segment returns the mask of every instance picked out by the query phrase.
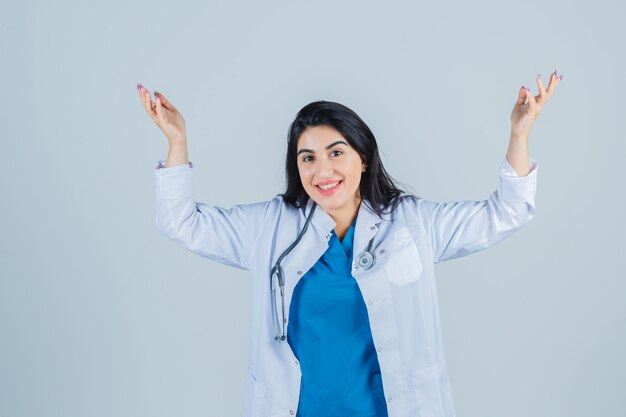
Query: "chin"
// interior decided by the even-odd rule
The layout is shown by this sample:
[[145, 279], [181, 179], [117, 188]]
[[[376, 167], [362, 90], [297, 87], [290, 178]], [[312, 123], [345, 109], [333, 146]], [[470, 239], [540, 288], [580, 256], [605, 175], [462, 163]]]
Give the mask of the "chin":
[[350, 201], [345, 199], [330, 199], [326, 201], [322, 200], [322, 203], [318, 202], [318, 205], [326, 211], [332, 211], [337, 210], [345, 206], [346, 206], [346, 204], [350, 203]]
[[[346, 195], [339, 196], [325, 197], [319, 194], [317, 190], [315, 189], [311, 191], [315, 194], [312, 194], [307, 190], [308, 195], [325, 211], [333, 211], [352, 203], [353, 200], [344, 196]], [[352, 198], [356, 198], [356, 189], [353, 194]], [[313, 198], [312, 195], [316, 196]]]
[[323, 202], [322, 204], [318, 203], [322, 209], [323, 208], [326, 211], [330, 211], [335, 210], [339, 208], [343, 205], [343, 202]]

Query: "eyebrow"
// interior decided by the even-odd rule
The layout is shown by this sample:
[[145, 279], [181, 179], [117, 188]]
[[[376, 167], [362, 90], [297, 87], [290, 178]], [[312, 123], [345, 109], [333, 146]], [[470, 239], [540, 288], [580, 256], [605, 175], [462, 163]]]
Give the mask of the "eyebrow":
[[[341, 144], [348, 146], [348, 144], [344, 141], [341, 140], [334, 142], [326, 147], [325, 149], [328, 150], [336, 145]], [[309, 149], [302, 149], [298, 151], [297, 155], [300, 155], [301, 153], [308, 152], [313, 153], [315, 152]]]

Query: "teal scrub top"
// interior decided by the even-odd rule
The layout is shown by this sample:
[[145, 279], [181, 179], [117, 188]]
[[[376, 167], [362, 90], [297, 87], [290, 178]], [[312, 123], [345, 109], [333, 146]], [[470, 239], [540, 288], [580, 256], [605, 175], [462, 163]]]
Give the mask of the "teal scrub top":
[[388, 415], [384, 395], [380, 369], [373, 341], [366, 307], [358, 285], [351, 273], [353, 242], [355, 221], [341, 242], [333, 229], [328, 249], [309, 271], [301, 277], [294, 290], [290, 306], [287, 340], [300, 363], [302, 375], [299, 403], [296, 417], [384, 417]]

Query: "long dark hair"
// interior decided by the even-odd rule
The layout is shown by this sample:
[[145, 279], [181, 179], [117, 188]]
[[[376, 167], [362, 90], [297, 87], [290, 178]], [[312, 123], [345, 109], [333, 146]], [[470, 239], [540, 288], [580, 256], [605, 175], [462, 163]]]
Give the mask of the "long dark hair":
[[376, 139], [367, 124], [351, 109], [339, 103], [321, 100], [307, 104], [297, 114], [289, 129], [286, 159], [285, 165], [286, 173], [287, 191], [282, 194], [284, 201], [297, 208], [305, 206], [309, 196], [302, 185], [297, 164], [297, 145], [300, 135], [306, 128], [323, 125], [331, 127], [339, 131], [348, 142], [358, 153], [367, 167], [361, 178], [359, 189], [360, 195], [363, 200], [367, 199], [376, 213], [382, 216], [384, 210], [396, 201], [389, 211], [393, 211], [402, 198], [409, 197], [420, 199], [421, 197], [413, 195], [398, 187], [393, 179], [384, 168], [380, 158]]

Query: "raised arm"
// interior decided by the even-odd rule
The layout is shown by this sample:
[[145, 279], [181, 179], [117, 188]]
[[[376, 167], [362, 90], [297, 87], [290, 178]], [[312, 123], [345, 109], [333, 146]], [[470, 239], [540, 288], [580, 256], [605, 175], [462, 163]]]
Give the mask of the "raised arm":
[[534, 217], [537, 173], [538, 163], [528, 155], [528, 140], [530, 131], [543, 106], [548, 100], [563, 76], [557, 76], [556, 71], [551, 74], [549, 86], [545, 90], [539, 74], [536, 79], [540, 94], [536, 97], [532, 96], [529, 89], [522, 87], [518, 94], [518, 98], [511, 114], [511, 135], [507, 153], [501, 164], [499, 175], [500, 182], [497, 189], [485, 200], [471, 201], [439, 202], [422, 201], [418, 208], [430, 237], [435, 263], [461, 257], [484, 249], [506, 238], [526, 225]]
[[529, 157], [530, 173], [522, 177], [517, 175], [505, 157], [500, 167], [498, 188], [485, 200], [469, 200], [446, 202], [434, 202], [426, 200], [420, 200], [417, 207], [419, 216], [423, 221], [433, 249], [435, 263], [462, 257], [485, 249], [506, 238], [526, 225], [533, 218], [535, 211], [536, 180], [538, 164], [536, 160]]
[[155, 101], [151, 100], [150, 92], [138, 83], [137, 88], [144, 109], [167, 138], [169, 145], [168, 159], [159, 161], [154, 171], [156, 191], [156, 226], [161, 233], [192, 252], [224, 264], [245, 270], [249, 269], [249, 260], [265, 214], [271, 202], [263, 202], [252, 204], [240, 204], [228, 209], [196, 202], [193, 196], [192, 185], [194, 166], [188, 159], [188, 153], [185, 122], [181, 113], [160, 93], [155, 92]]
[[539, 74], [537, 75], [536, 82], [538, 87], [539, 95], [534, 97], [527, 87], [522, 86], [518, 93], [518, 97], [511, 114], [511, 135], [506, 157], [518, 176], [526, 176], [530, 170], [528, 148], [528, 141], [531, 129], [543, 107], [552, 95], [556, 87], [562, 79], [563, 75], [557, 76], [557, 71], [555, 70], [550, 77], [548, 88], [544, 88], [543, 83]]
[[156, 226], [161, 233], [192, 252], [220, 263], [240, 269], [248, 270], [250, 258], [265, 216], [272, 201], [236, 205], [230, 208], [209, 205], [194, 201], [192, 189], [192, 181], [195, 167], [192, 162], [167, 168], [162, 159], [155, 168], [156, 202]]

